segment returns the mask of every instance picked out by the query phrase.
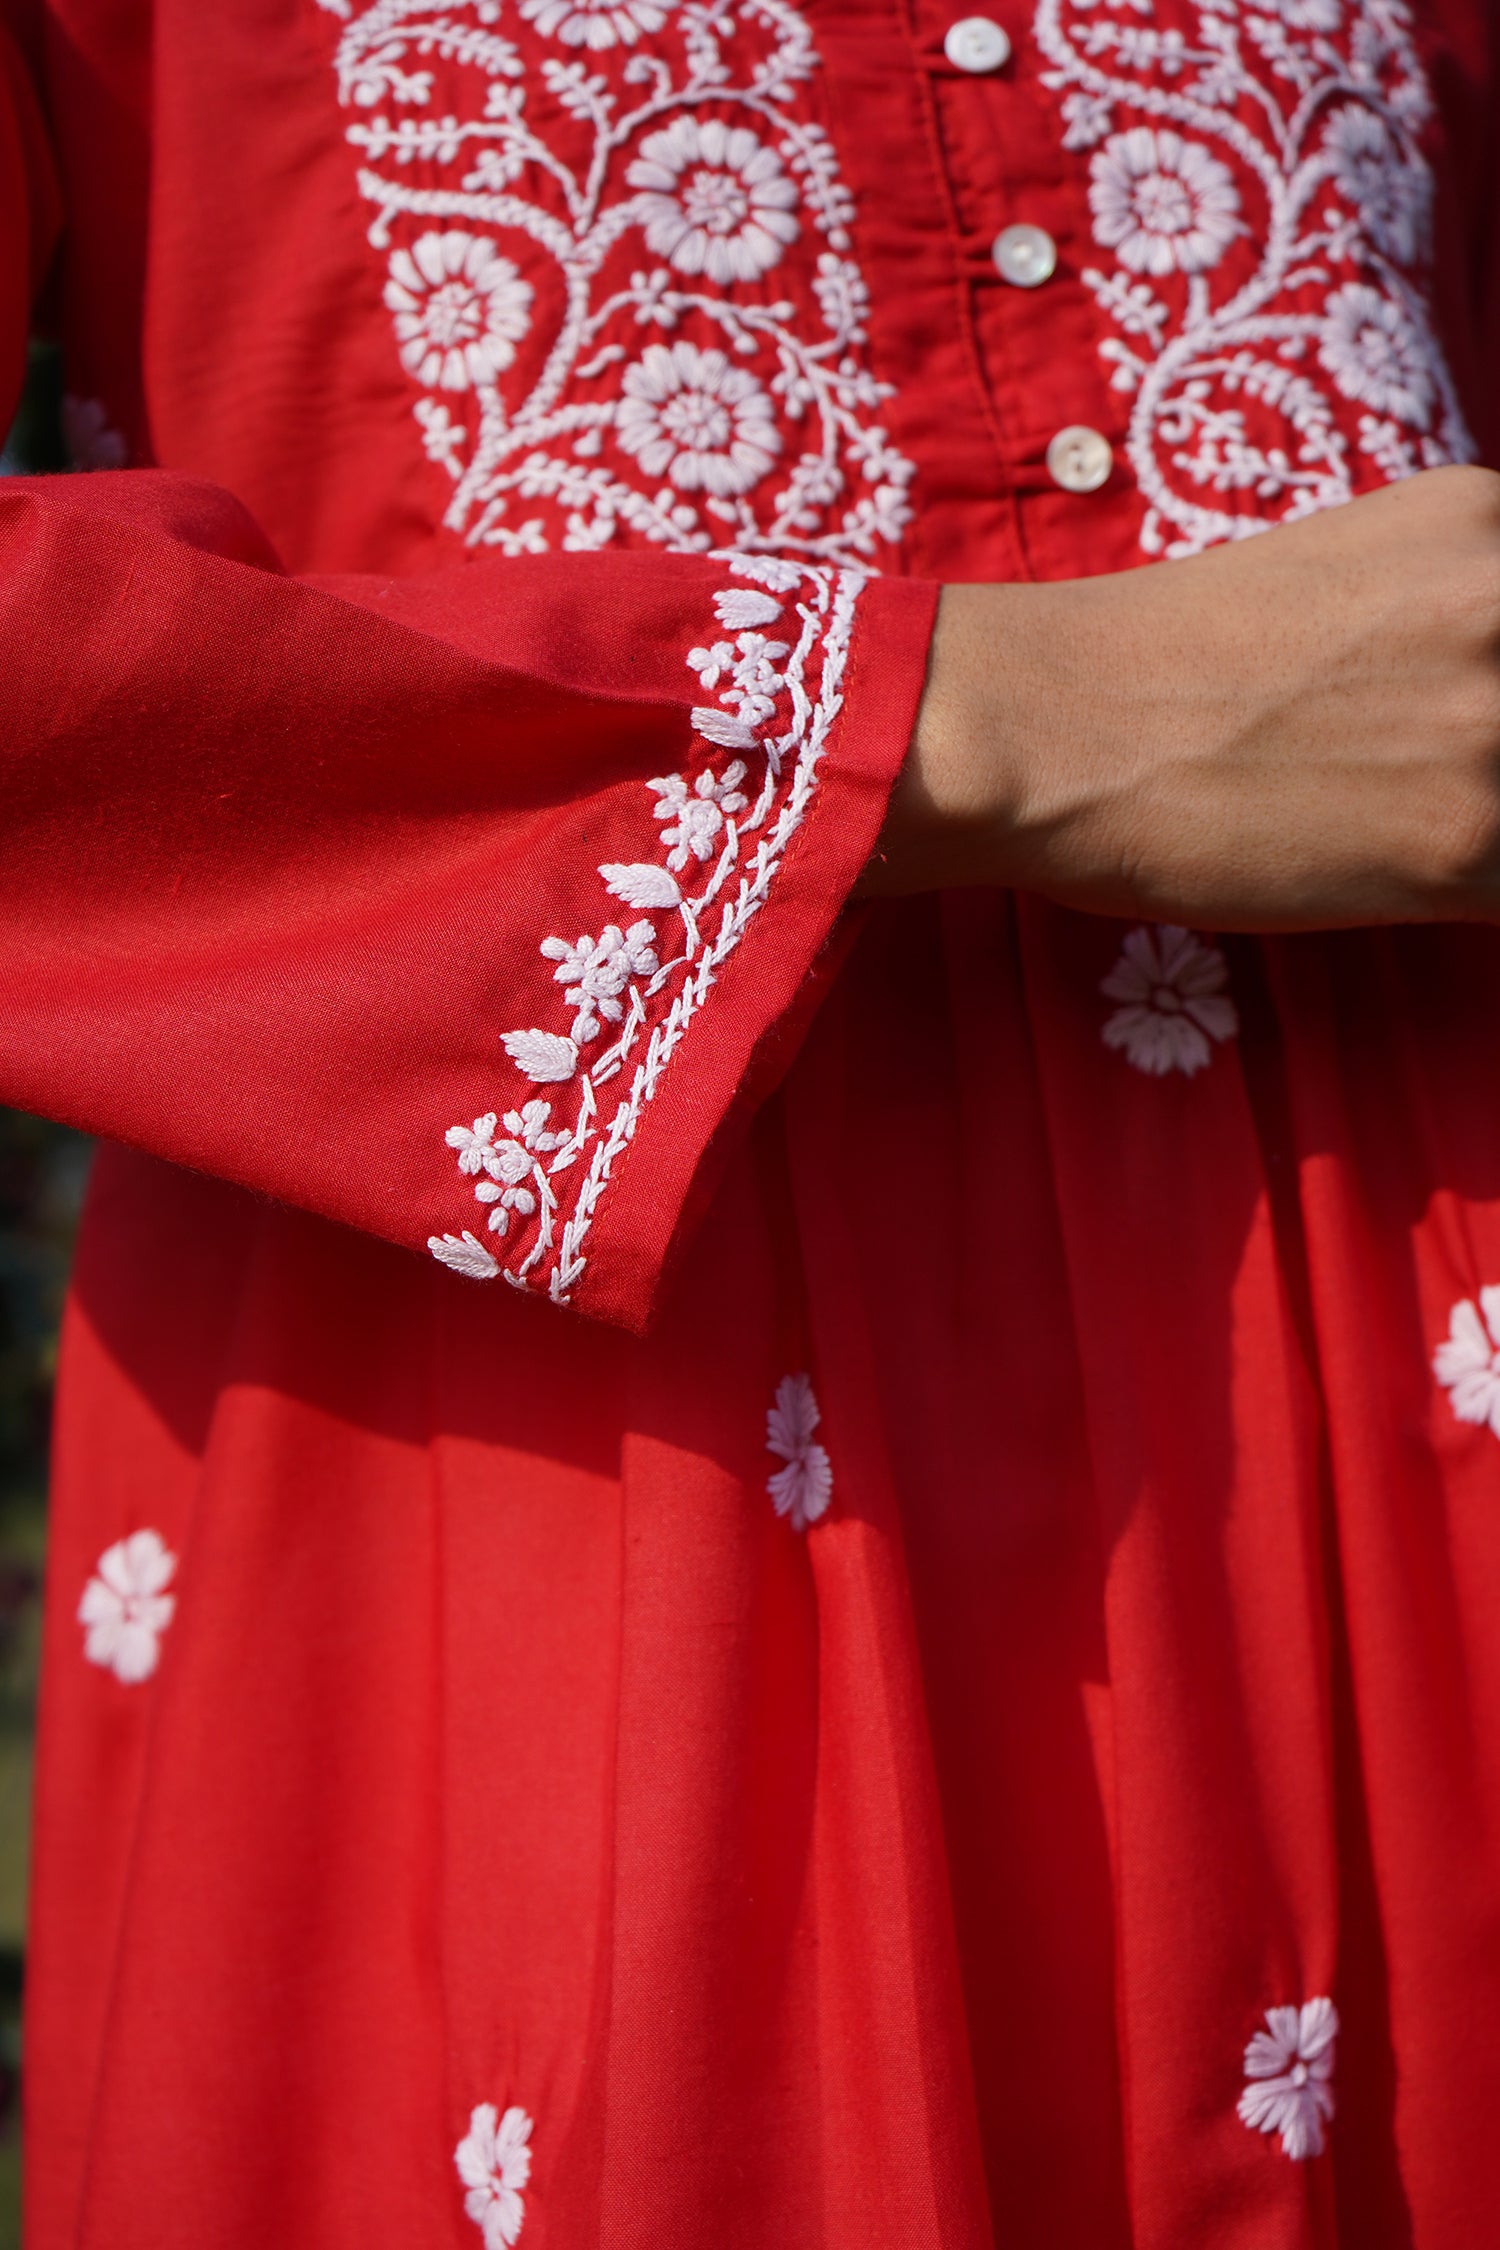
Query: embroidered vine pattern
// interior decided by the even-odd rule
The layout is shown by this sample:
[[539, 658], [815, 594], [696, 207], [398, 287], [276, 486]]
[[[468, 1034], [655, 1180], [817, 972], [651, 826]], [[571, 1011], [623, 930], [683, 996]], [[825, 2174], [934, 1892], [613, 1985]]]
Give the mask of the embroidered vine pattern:
[[428, 454], [454, 485], [444, 521], [469, 542], [511, 553], [596, 549], [623, 538], [680, 549], [795, 553], [839, 562], [873, 557], [905, 529], [911, 469], [877, 419], [886, 395], [864, 361], [869, 294], [851, 251], [852, 205], [826, 133], [798, 110], [799, 89], [818, 69], [808, 26], [790, 0], [373, 0], [318, 0], [344, 22], [336, 68], [375, 246], [389, 258], [385, 295], [402, 364], [421, 390], [414, 409]]
[[500, 1041], [516, 1075], [514, 1102], [447, 1130], [446, 1141], [484, 1214], [485, 1241], [471, 1229], [428, 1238], [433, 1256], [472, 1279], [504, 1278], [566, 1302], [585, 1272], [585, 1242], [617, 1161], [726, 963], [770, 893], [788, 844], [807, 814], [831, 726], [838, 712], [860, 572], [826, 570], [766, 556], [725, 555], [728, 583], [713, 598], [717, 636], [689, 651], [685, 662], [714, 700], [691, 711], [701, 768], [649, 780], [642, 824], [655, 856], [598, 866], [603, 891], [622, 910], [596, 932], [547, 935], [538, 946], [557, 996], [554, 1021], [508, 1030]]
[[1112, 330], [1101, 348], [1116, 388], [1130, 397], [1127, 449], [1146, 507], [1144, 550], [1177, 557], [1347, 499], [1371, 484], [1474, 455], [1424, 295], [1434, 182], [1417, 138], [1432, 107], [1405, 0], [1080, 0], [1039, 0], [1034, 25], [1072, 150], [1088, 153], [1093, 239], [1110, 256], [1083, 274]]

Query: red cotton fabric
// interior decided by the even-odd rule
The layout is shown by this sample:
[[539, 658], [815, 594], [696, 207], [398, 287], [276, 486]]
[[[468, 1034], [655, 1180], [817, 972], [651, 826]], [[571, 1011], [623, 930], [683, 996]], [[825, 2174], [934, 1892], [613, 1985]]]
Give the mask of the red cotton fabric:
[[1495, 19], [1479, 0], [998, 0], [984, 16], [890, 0], [7, 0], [0, 68], [4, 385], [34, 301], [61, 326], [75, 474], [0, 485], [0, 1097], [102, 1134], [62, 1343], [26, 2062], [31, 2250], [359, 2250], [376, 2241], [490, 2250], [1473, 2250], [1500, 2197], [1500, 1228], [1493, 932], [1452, 929], [1258, 941], [1121, 926], [995, 893], [846, 908], [908, 740], [942, 581], [1071, 577], [1162, 562], [1497, 445]]

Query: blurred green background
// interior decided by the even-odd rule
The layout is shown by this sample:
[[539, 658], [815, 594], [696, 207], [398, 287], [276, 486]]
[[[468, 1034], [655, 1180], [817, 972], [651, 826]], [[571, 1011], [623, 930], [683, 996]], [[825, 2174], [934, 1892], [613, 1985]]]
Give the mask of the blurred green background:
[[[20, 2242], [19, 2081], [21, 2064], [20, 2007], [24, 1963], [30, 1788], [49, 1432], [58, 1318], [90, 1147], [82, 1138], [32, 1118], [0, 1109], [0, 2250], [17, 2250]], [[57, 422], [57, 376], [54, 356], [40, 349], [33, 356], [25, 401], [0, 458], [3, 473], [53, 471], [64, 466]]]

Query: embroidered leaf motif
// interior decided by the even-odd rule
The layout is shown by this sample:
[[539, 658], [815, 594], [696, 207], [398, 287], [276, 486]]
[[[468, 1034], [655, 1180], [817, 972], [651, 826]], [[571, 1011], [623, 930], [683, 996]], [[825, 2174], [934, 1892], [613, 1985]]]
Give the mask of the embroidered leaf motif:
[[757, 746], [758, 737], [754, 729], [742, 720], [712, 707], [695, 707], [692, 712], [692, 722], [696, 731], [709, 741], [726, 748], [747, 749]]
[[575, 1076], [580, 1052], [572, 1039], [533, 1028], [503, 1034], [502, 1043], [511, 1058], [530, 1080], [537, 1084], [565, 1082]]
[[794, 1529], [801, 1531], [821, 1518], [830, 1504], [832, 1489], [831, 1464], [826, 1449], [813, 1438], [821, 1418], [809, 1377], [804, 1373], [782, 1378], [767, 1417], [767, 1448], [787, 1464], [768, 1478], [767, 1487], [777, 1514], [788, 1518]]
[[611, 894], [632, 908], [670, 908], [679, 904], [681, 892], [676, 878], [666, 869], [650, 863], [605, 863], [598, 870]]
[[782, 614], [782, 605], [768, 595], [759, 594], [748, 588], [728, 588], [715, 595], [714, 605], [717, 618], [726, 630], [733, 631], [769, 625], [778, 621]]
[[486, 1280], [494, 1278], [500, 1271], [499, 1263], [471, 1232], [466, 1230], [461, 1236], [450, 1234], [429, 1237], [427, 1247], [435, 1259], [468, 1278]]

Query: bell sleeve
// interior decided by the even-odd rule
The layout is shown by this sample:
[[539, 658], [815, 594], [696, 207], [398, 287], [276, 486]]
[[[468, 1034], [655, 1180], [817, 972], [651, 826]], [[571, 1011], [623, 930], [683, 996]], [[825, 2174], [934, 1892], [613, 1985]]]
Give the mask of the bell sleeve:
[[0, 642], [6, 669], [0, 749], [0, 1098], [419, 1249], [476, 1283], [508, 1282], [628, 1327], [644, 1326], [709, 1145], [786, 1049], [847, 895], [873, 845], [916, 711], [936, 588], [759, 557], [623, 553], [484, 560], [410, 579], [295, 580], [236, 502], [216, 488], [152, 471], [0, 481]]

